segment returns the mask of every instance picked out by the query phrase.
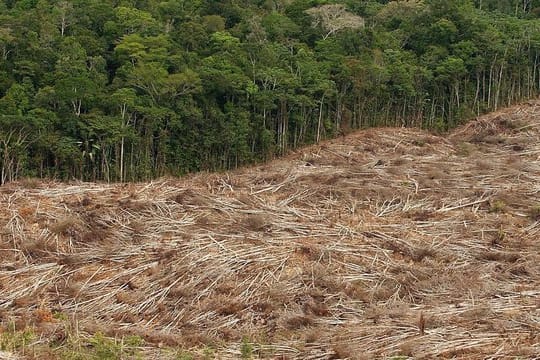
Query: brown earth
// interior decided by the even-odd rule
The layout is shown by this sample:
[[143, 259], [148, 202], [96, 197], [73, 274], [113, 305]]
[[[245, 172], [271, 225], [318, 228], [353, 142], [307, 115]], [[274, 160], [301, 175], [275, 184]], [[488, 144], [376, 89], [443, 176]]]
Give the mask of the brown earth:
[[269, 164], [221, 174], [199, 174], [180, 179], [163, 179], [149, 183], [118, 185], [78, 183], [68, 184], [27, 180], [0, 186], [0, 325], [4, 332], [32, 329], [35, 342], [0, 353], [7, 358], [46, 358], [40, 346], [49, 346], [48, 357], [54, 358], [73, 333], [83, 338], [99, 332], [118, 339], [137, 334], [146, 342], [140, 346], [144, 358], [165, 359], [180, 355], [166, 349], [182, 348], [201, 358], [234, 359], [245, 357], [280, 359], [384, 359], [392, 357], [474, 359], [534, 358], [540, 355], [540, 101], [533, 101], [476, 119], [442, 138], [416, 129], [389, 128], [360, 131], [342, 138], [309, 147]]

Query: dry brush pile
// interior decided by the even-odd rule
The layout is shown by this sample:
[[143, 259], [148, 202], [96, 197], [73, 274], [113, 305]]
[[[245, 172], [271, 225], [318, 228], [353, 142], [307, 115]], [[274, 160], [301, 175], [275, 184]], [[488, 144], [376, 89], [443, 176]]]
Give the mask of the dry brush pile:
[[224, 174], [199, 174], [180, 179], [164, 179], [150, 183], [121, 185], [44, 183], [29, 180], [0, 187], [1, 210], [0, 275], [0, 320], [3, 331], [33, 329], [32, 343], [1, 356], [45, 357], [43, 346], [47, 346], [47, 356], [55, 357], [74, 332], [82, 337], [98, 333], [118, 339], [135, 335], [145, 340], [141, 348], [147, 358], [166, 358], [174, 356], [165, 349], [182, 348], [204, 357], [202, 349], [213, 348], [216, 359], [250, 357], [289, 359], [386, 358], [399, 355], [417, 358], [498, 359], [510, 357], [533, 358], [540, 353], [540, 102], [533, 102], [479, 118], [443, 138], [413, 129], [371, 129], [306, 149], [269, 164]]

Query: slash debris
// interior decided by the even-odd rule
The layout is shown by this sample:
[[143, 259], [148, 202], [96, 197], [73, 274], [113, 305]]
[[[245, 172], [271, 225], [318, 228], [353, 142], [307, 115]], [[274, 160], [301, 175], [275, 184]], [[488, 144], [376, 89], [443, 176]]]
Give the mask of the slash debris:
[[[145, 340], [148, 357], [164, 358], [161, 347], [179, 347], [197, 352], [205, 346], [213, 346], [217, 359], [240, 358], [242, 339], [251, 339], [254, 357], [287, 359], [382, 358], [400, 355], [420, 359], [446, 358], [475, 359], [519, 357], [530, 358], [540, 354], [540, 127], [540, 102], [531, 102], [479, 118], [443, 138], [416, 129], [370, 129], [304, 149], [269, 164], [221, 174], [198, 174], [179, 179], [162, 179], [146, 184], [104, 184], [41, 182], [10, 183], [0, 188], [0, 326], [32, 329], [41, 335], [39, 343], [61, 342], [66, 336], [57, 315], [62, 313], [80, 335], [102, 332], [110, 337], [137, 335]], [[0, 358], [16, 358], [15, 354], [0, 351]]]

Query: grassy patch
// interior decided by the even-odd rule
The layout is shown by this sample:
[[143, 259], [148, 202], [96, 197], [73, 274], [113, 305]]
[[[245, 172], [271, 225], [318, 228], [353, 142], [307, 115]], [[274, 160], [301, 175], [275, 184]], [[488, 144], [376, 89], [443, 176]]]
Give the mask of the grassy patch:
[[4, 329], [0, 330], [0, 350], [4, 351], [13, 352], [17, 352], [24, 355], [25, 351], [36, 337], [35, 333], [31, 329], [17, 330], [15, 323], [11, 323]]
[[493, 202], [492, 202], [489, 209], [489, 212], [494, 213], [504, 213], [506, 209], [506, 204], [501, 200], [497, 200]]
[[253, 355], [253, 346], [247, 337], [243, 337], [240, 347], [241, 355], [242, 359], [251, 359]]

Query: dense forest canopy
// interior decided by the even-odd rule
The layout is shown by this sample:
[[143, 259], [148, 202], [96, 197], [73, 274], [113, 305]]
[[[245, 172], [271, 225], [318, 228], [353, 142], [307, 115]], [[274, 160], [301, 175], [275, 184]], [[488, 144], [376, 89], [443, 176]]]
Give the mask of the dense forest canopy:
[[413, 0], [409, 1], [313, 0], [4, 0], [0, 2], [0, 147], [1, 183], [25, 176], [89, 180], [128, 181], [143, 180], [162, 175], [230, 168], [282, 154], [292, 148], [361, 127], [383, 125], [403, 125], [445, 129], [483, 112], [538, 95], [540, 88], [540, 0]]

